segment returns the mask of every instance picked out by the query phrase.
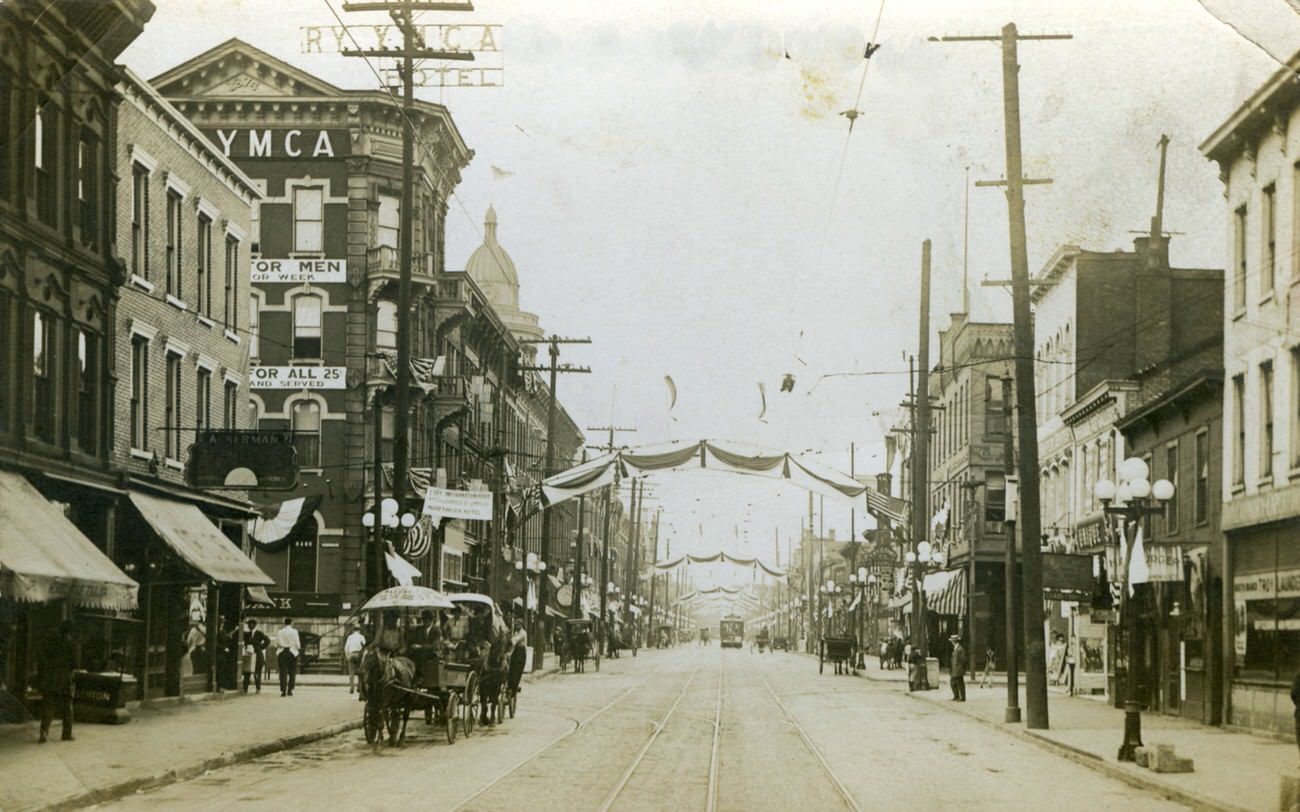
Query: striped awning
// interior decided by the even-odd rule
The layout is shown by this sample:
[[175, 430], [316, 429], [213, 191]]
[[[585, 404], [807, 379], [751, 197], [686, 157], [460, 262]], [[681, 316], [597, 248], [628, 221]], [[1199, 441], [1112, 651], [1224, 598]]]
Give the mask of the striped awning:
[[[936, 614], [961, 616], [965, 614], [966, 604], [966, 571], [962, 569], [935, 573], [926, 577], [926, 596], [928, 609]], [[930, 579], [934, 576], [946, 576], [942, 585], [937, 578], [932, 588]]]

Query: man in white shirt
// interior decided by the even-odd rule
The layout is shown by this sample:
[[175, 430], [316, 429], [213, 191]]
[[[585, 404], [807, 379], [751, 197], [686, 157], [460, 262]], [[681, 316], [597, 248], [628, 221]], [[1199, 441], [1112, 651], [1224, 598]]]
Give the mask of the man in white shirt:
[[301, 649], [301, 644], [298, 631], [293, 628], [293, 618], [285, 618], [284, 626], [275, 633], [274, 643], [277, 648], [277, 660], [281, 692], [282, 696], [292, 696], [296, 680], [296, 670], [298, 657]]
[[365, 637], [357, 627], [352, 627], [345, 641], [343, 650], [349, 681], [349, 694], [354, 693], [355, 685], [361, 657], [366, 641]]

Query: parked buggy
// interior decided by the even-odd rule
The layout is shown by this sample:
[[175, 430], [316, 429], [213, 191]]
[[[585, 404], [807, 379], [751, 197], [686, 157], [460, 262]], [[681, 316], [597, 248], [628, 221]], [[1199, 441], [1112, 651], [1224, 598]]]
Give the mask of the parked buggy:
[[852, 663], [856, 660], [856, 652], [857, 642], [855, 637], [839, 637], [827, 636], [820, 639], [819, 654], [819, 673], [824, 673], [825, 662], [829, 660], [833, 663], [836, 674], [851, 674]]
[[595, 668], [599, 672], [600, 656], [598, 646], [594, 645], [594, 621], [587, 619], [569, 619], [565, 625], [565, 645], [568, 664], [572, 665], [574, 673], [581, 673], [585, 671], [585, 667], [587, 659], [594, 659]]

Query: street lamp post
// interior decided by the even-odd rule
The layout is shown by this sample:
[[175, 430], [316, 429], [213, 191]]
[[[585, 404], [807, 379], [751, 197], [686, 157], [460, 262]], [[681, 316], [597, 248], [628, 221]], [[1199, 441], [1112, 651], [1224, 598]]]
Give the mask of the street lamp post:
[[858, 650], [858, 668], [865, 668], [865, 655], [867, 643], [862, 621], [863, 603], [870, 601], [873, 608], [878, 590], [878, 584], [876, 576], [868, 571], [866, 567], [859, 567], [856, 573], [849, 574], [850, 589], [858, 593], [857, 604], [855, 612], [855, 626], [859, 643]]
[[[913, 639], [920, 639], [922, 657], [928, 659], [928, 610], [924, 586], [924, 574], [930, 568], [940, 569], [945, 564], [945, 557], [941, 550], [935, 548], [925, 539], [917, 544], [915, 551], [908, 551], [904, 558], [912, 570], [915, 590], [919, 598], [916, 615], [912, 621], [919, 626], [919, 636], [914, 632]], [[921, 683], [920, 689], [929, 690], [927, 669], [922, 668], [919, 675]]]
[[[1132, 538], [1136, 541], [1137, 525], [1145, 516], [1163, 514], [1166, 504], [1174, 497], [1175, 487], [1169, 480], [1158, 480], [1153, 484], [1148, 480], [1149, 470], [1147, 464], [1139, 458], [1127, 458], [1117, 469], [1119, 484], [1103, 478], [1094, 485], [1094, 494], [1102, 503], [1105, 514], [1121, 517], [1121, 530], [1128, 539], [1127, 526], [1132, 521], [1135, 531]], [[1125, 554], [1120, 613], [1127, 638], [1127, 665], [1124, 689], [1124, 738], [1117, 755], [1118, 761], [1136, 761], [1136, 748], [1141, 747], [1141, 711], [1137, 685], [1136, 664], [1140, 655], [1139, 640], [1140, 625], [1137, 610], [1132, 601], [1130, 580], [1132, 559], [1135, 544], [1129, 543]]]
[[[416, 524], [418, 517], [409, 511], [399, 512], [400, 506], [396, 499], [389, 497], [384, 499], [380, 502], [378, 512], [373, 510], [362, 514], [362, 525], [368, 529], [373, 529], [378, 537], [386, 541], [390, 531], [395, 530], [400, 527], [408, 531]], [[381, 575], [376, 582], [376, 586], [382, 591], [384, 580]], [[381, 551], [380, 557], [387, 551]]]
[[[515, 561], [515, 569], [520, 572], [525, 591], [523, 600], [524, 620], [524, 629], [531, 628], [529, 622], [529, 602], [528, 587], [533, 576], [543, 577], [548, 565], [536, 553], [528, 552], [524, 560]], [[543, 639], [545, 626], [541, 620], [544, 616], [545, 606], [541, 604], [539, 595], [539, 605], [538, 612], [534, 620], [535, 626], [533, 644], [535, 651], [539, 651], [544, 643]], [[536, 656], [533, 661], [535, 670], [540, 665]]]

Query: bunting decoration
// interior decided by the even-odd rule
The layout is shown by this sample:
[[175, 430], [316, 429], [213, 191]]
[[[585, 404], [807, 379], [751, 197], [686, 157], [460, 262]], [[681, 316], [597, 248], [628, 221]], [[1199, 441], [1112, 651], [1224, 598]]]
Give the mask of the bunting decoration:
[[757, 558], [746, 558], [719, 551], [710, 555], [686, 554], [654, 564], [655, 569], [661, 572], [673, 571], [682, 566], [687, 566], [691, 564], [724, 563], [734, 564], [744, 567], [755, 567], [776, 578], [786, 577], [787, 573], [777, 568], [769, 566]]
[[297, 535], [318, 508], [322, 499], [322, 495], [316, 495], [290, 499], [280, 503], [267, 506], [259, 517], [247, 520], [246, 525], [255, 547], [266, 552], [276, 552], [286, 547]]

